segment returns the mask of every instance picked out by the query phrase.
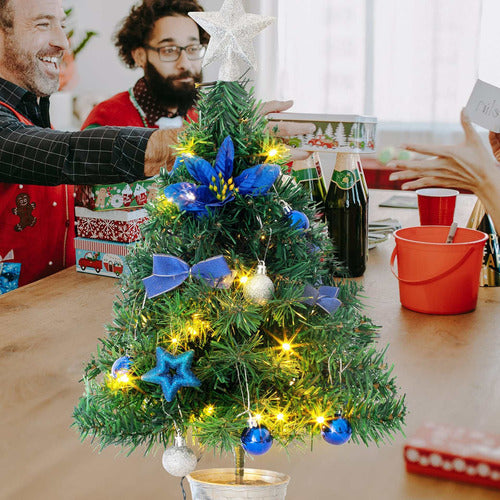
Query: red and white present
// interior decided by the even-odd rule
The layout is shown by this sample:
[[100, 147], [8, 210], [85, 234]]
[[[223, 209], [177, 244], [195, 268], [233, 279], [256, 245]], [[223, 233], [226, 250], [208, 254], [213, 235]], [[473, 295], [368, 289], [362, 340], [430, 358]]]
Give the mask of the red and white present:
[[127, 243], [135, 241], [141, 238], [140, 229], [140, 225], [149, 219], [146, 209], [126, 210], [118, 210], [102, 212], [96, 212], [83, 207], [75, 207], [77, 233], [79, 237], [86, 238]]
[[137, 243], [123, 243], [81, 238], [74, 238], [75, 245], [76, 267], [76, 271], [85, 273], [113, 277], [118, 277], [123, 274], [130, 274], [130, 270], [126, 261], [126, 257]]
[[407, 472], [410, 472], [477, 484], [500, 489], [500, 435], [489, 434], [476, 430], [428, 423], [418, 429], [415, 435], [408, 440], [404, 448], [404, 454]]

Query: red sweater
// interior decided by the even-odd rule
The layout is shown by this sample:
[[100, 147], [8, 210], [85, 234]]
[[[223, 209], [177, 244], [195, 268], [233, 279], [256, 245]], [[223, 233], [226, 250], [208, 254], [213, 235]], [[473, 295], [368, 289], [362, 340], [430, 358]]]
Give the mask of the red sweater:
[[[130, 99], [129, 93], [126, 91], [117, 94], [109, 99], [101, 103], [94, 107], [85, 121], [82, 126], [82, 130], [92, 125], [105, 126], [127, 126], [144, 127], [140, 114], [134, 106]], [[198, 116], [194, 108], [190, 108], [186, 116], [187, 121], [198, 121]]]

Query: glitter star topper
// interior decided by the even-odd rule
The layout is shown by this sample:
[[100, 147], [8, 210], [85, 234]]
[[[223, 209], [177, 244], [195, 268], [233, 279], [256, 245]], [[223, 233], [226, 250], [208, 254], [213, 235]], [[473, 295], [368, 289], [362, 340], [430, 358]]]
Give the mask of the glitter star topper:
[[190, 12], [189, 16], [193, 19], [211, 36], [203, 63], [203, 67], [219, 59], [223, 60], [219, 73], [219, 81], [238, 81], [250, 67], [256, 70], [256, 58], [252, 39], [275, 20], [271, 17], [246, 13], [240, 0], [225, 0], [219, 12]]

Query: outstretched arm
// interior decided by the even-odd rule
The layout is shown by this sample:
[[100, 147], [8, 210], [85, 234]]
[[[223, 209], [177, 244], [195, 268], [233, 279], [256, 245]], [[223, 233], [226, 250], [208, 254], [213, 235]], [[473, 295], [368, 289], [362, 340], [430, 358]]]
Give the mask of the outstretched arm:
[[460, 188], [472, 191], [481, 199], [487, 212], [491, 215], [496, 227], [500, 228], [500, 165], [497, 160], [500, 156], [500, 138], [498, 134], [490, 133], [490, 141], [492, 145], [493, 153], [486, 147], [471, 123], [464, 110], [462, 110], [461, 121], [465, 134], [465, 139], [463, 143], [456, 145], [435, 146], [431, 145], [407, 145], [406, 149], [432, 157], [428, 158], [404, 161], [396, 160], [388, 164], [401, 170], [391, 174], [390, 180], [400, 180], [409, 181], [402, 185], [402, 189], [407, 190], [430, 186], [436, 186]]

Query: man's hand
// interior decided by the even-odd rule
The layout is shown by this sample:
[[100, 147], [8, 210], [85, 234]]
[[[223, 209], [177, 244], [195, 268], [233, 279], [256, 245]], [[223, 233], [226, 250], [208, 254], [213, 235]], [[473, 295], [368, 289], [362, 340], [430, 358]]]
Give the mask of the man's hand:
[[[285, 121], [272, 121], [267, 124], [266, 130], [280, 138], [284, 138], [297, 135], [312, 134], [316, 128], [314, 124], [310, 123], [304, 123]], [[283, 112], [291, 108], [293, 104], [293, 100], [283, 101], [278, 101], [274, 100], [263, 104], [260, 111], [262, 116], [271, 113]], [[303, 160], [308, 158], [311, 153], [300, 149], [289, 148], [289, 151], [291, 160]]]
[[146, 177], [151, 177], [159, 173], [161, 167], [166, 167], [169, 172], [172, 168], [176, 157], [175, 151], [171, 147], [178, 143], [178, 135], [182, 129], [166, 129], [158, 130], [152, 133], [148, 141], [145, 156], [144, 173]]

